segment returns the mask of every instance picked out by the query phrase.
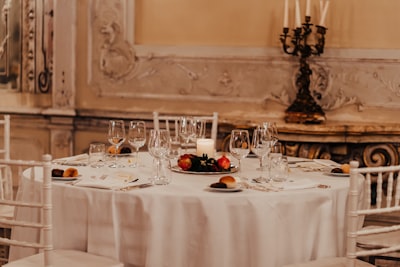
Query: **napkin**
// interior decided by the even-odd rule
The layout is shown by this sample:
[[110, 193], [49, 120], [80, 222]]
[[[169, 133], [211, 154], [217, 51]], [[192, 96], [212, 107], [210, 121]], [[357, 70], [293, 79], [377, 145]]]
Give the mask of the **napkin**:
[[139, 184], [140, 180], [136, 178], [133, 174], [125, 172], [118, 172], [111, 175], [102, 175], [98, 176], [85, 177], [75, 184], [75, 186], [88, 187], [103, 189], [109, 189], [113, 190], [122, 188], [127, 186]]
[[[281, 186], [283, 190], [292, 190], [305, 189], [317, 187], [318, 185], [317, 183], [309, 179], [298, 179], [300, 180], [289, 181], [281, 183], [280, 187]], [[278, 186], [280, 185], [276, 185], [274, 186]]]
[[314, 159], [313, 161], [324, 166], [333, 167], [339, 167], [342, 166], [338, 163], [334, 161], [327, 159]]
[[61, 158], [53, 160], [53, 163], [62, 164], [60, 165], [78, 166], [86, 166], [88, 163], [88, 159], [89, 157], [87, 153], [82, 154], [76, 155], [74, 156]]

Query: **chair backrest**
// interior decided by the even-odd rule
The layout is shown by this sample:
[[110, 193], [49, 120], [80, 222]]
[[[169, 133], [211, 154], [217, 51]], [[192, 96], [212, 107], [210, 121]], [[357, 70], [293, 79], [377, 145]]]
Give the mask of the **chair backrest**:
[[3, 147], [0, 148], [0, 154], [2, 154], [4, 159], [10, 159], [10, 115], [4, 115], [3, 119], [0, 120], [0, 126], [3, 127]]
[[[385, 247], [377, 249], [365, 250], [357, 250], [357, 238], [369, 234], [371, 238], [375, 235], [392, 232], [400, 230], [400, 224], [396, 225], [384, 226], [377, 228], [368, 228], [360, 229], [359, 224], [359, 219], [367, 215], [389, 213], [389, 212], [400, 211], [400, 183], [396, 181], [400, 176], [400, 165], [392, 166], [370, 167], [365, 167], [359, 168], [359, 163], [353, 160], [350, 164], [350, 185], [348, 201], [349, 200], [347, 242], [347, 256], [350, 260], [350, 266], [354, 266], [356, 257], [370, 256], [383, 254], [400, 250], [400, 241], [392, 246]], [[372, 196], [371, 183], [372, 179], [377, 184], [376, 205], [371, 205], [371, 194]], [[365, 179], [364, 184], [364, 189], [360, 191], [359, 184], [361, 178]], [[385, 180], [387, 190], [386, 194], [383, 193], [384, 183]], [[362, 201], [361, 206], [359, 202], [360, 196]], [[364, 176], [363, 178], [360, 174]]]
[[[11, 174], [9, 170], [8, 171], [9, 166], [0, 166], [0, 199], [12, 199], [14, 194], [13, 193], [13, 179]], [[4, 115], [0, 122], [0, 128], [3, 127], [3, 145], [0, 149], [0, 159], [10, 160], [10, 115]]]
[[28, 187], [31, 189], [30, 193], [29, 200], [19, 200], [18, 198], [14, 200], [0, 200], [0, 205], [14, 206], [17, 213], [36, 213], [39, 214], [36, 221], [29, 221], [25, 219], [18, 219], [19, 215], [13, 219], [0, 219], [0, 224], [12, 227], [20, 227], [36, 229], [41, 236], [38, 242], [18, 239], [18, 241], [12, 234], [10, 238], [0, 237], [0, 244], [30, 248], [43, 251], [45, 266], [51, 266], [52, 261], [51, 252], [53, 248], [52, 233], [52, 206], [51, 183], [51, 155], [46, 154], [42, 156], [42, 161], [10, 160], [0, 160], [0, 165], [9, 167], [3, 169], [7, 172], [13, 170], [13, 172], [17, 171], [21, 182], [36, 183], [41, 183], [41, 190], [32, 190], [33, 186]]
[[[154, 129], [157, 129], [164, 128], [170, 131], [174, 130], [179, 128], [179, 122], [182, 116], [172, 115], [161, 115], [157, 112], [153, 112], [153, 119]], [[208, 137], [213, 139], [215, 144], [217, 143], [218, 123], [218, 112], [213, 112], [213, 114], [209, 116], [193, 116], [194, 119], [200, 119], [206, 122], [206, 124], [211, 125], [210, 127], [205, 126], [208, 128], [206, 129], [211, 128], [211, 133], [207, 136], [206, 132], [206, 136]]]

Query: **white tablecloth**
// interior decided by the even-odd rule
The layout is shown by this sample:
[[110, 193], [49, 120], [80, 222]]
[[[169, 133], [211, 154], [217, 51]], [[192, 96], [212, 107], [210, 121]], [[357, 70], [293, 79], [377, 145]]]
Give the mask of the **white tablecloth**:
[[[164, 186], [155, 186], [123, 192], [121, 191], [80, 187], [62, 182], [53, 182], [54, 224], [54, 243], [56, 248], [72, 248], [110, 257], [124, 262], [126, 266], [171, 267], [217, 267], [232, 266], [243, 267], [248, 266], [261, 267], [276, 266], [323, 257], [345, 255], [345, 211], [348, 188], [348, 177], [331, 177], [318, 172], [305, 172], [296, 168], [291, 168], [289, 180], [308, 179], [331, 187], [293, 190], [286, 190], [278, 192], [264, 192], [247, 189], [240, 192], [228, 193], [211, 192], [205, 189], [212, 183], [217, 181], [222, 175], [193, 175], [174, 173], [171, 184]], [[146, 152], [139, 154], [146, 167], [134, 168], [127, 167], [117, 171], [130, 172], [142, 182], [150, 176], [151, 158]], [[248, 158], [242, 161], [242, 175], [251, 178], [257, 175], [258, 160]], [[96, 169], [89, 167], [77, 167], [83, 177], [116, 172], [110, 168]], [[10, 258], [19, 258], [27, 251], [12, 249]], [[15, 231], [16, 235], [23, 233]]]

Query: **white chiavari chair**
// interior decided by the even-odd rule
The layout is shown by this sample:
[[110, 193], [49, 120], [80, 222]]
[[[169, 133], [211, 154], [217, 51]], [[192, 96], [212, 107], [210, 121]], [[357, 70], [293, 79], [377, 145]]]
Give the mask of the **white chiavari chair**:
[[[8, 169], [8, 166], [0, 166], [0, 199], [8, 200], [14, 198], [13, 185], [13, 179], [11, 173]], [[0, 119], [0, 128], [2, 128], [2, 143], [0, 147], [0, 159], [10, 160], [10, 115], [4, 115], [2, 119]], [[7, 219], [12, 219], [14, 215], [14, 207], [6, 205], [0, 205], [0, 218]], [[9, 246], [0, 246], [0, 264], [7, 262]], [[0, 225], [0, 236], [5, 237], [10, 236], [11, 229], [4, 225]]]
[[[365, 216], [375, 214], [381, 214], [400, 211], [400, 183], [394, 182], [399, 175], [400, 166], [363, 167], [359, 169], [359, 163], [353, 160], [350, 164], [350, 185], [348, 197], [348, 206], [347, 217], [348, 223], [346, 251], [346, 257], [325, 258], [303, 263], [288, 265], [284, 267], [318, 267], [322, 266], [329, 267], [334, 267], [338, 266], [347, 267], [376, 266], [361, 260], [359, 258], [371, 257], [393, 253], [400, 250], [400, 224], [387, 226], [371, 227], [359, 227], [359, 223]], [[373, 177], [377, 177], [376, 181], [377, 185], [377, 196], [376, 205], [371, 205], [371, 182]], [[364, 192], [362, 195], [359, 187], [359, 179], [363, 177], [360, 174], [364, 176]], [[387, 193], [385, 198], [383, 192], [383, 177], [387, 177]], [[360, 197], [362, 201], [362, 205], [360, 205]], [[386, 235], [386, 239], [381, 237]], [[381, 243], [383, 239], [386, 243]]]
[[51, 155], [43, 155], [42, 161], [6, 160], [0, 160], [0, 165], [5, 165], [9, 167], [8, 170], [12, 170], [17, 173], [20, 179], [27, 179], [22, 182], [41, 183], [41, 190], [32, 190], [29, 201], [16, 199], [14, 200], [1, 200], [0, 204], [14, 206], [16, 210], [16, 214], [19, 214], [19, 208], [22, 214], [39, 213], [37, 220], [30, 220], [31, 216], [15, 216], [13, 220], [0, 219], [0, 223], [13, 227], [22, 227], [30, 229], [37, 232], [39, 236], [36, 241], [28, 240], [14, 239], [13, 235], [9, 238], [0, 238], [0, 244], [3, 244], [15, 247], [22, 247], [34, 249], [38, 252], [33, 255], [7, 263], [2, 266], [14, 267], [29, 266], [48, 267], [52, 266], [63, 267], [79, 266], [114, 267], [122, 267], [122, 264], [112, 259], [87, 253], [82, 251], [68, 250], [57, 250], [53, 249], [52, 204]]
[[[178, 132], [174, 130], [179, 128], [179, 122], [182, 116], [176, 115], [162, 115], [157, 112], [153, 112], [153, 119], [154, 129], [166, 129], [172, 132], [173, 131]], [[208, 116], [207, 115], [201, 116], [193, 116], [194, 119], [199, 119], [204, 120], [207, 124], [211, 124], [211, 127], [206, 127], [211, 129], [210, 133], [206, 133], [206, 137], [213, 139], [215, 144], [217, 144], [218, 124], [218, 112], [213, 112], [213, 114]]]

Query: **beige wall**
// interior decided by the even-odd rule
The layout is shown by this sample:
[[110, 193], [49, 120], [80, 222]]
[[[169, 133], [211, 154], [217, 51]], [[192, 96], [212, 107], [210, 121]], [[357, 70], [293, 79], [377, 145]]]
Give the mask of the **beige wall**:
[[[275, 49], [272, 60], [278, 62], [284, 69], [275, 71], [280, 77], [278, 85], [275, 81], [265, 80], [243, 81], [256, 83], [248, 86], [259, 86], [258, 90], [293, 90], [293, 72], [297, 67], [297, 61], [280, 51], [279, 36], [282, 29], [284, 0], [262, 1], [222, 0], [218, 1], [192, 0], [147, 0], [145, 1], [136, 1], [135, 20], [135, 44], [148, 46], [157, 45], [175, 48], [178, 52], [189, 47], [238, 47], [245, 51], [255, 48], [266, 49], [257, 60], [265, 61], [265, 65], [271, 65], [271, 58], [265, 57], [269, 49]], [[357, 90], [368, 77], [353, 77], [359, 73], [354, 73], [345, 78], [350, 80], [338, 81], [344, 74], [336, 72], [327, 60], [330, 54], [330, 59], [338, 60], [339, 71], [347, 71], [340, 68], [342, 59], [335, 59], [336, 53], [332, 57], [332, 52], [342, 48], [341, 53], [347, 49], [373, 49], [384, 50], [400, 48], [400, 35], [393, 34], [394, 25], [399, 25], [400, 19], [396, 11], [400, 9], [400, 1], [394, 0], [331, 0], [326, 24], [328, 28], [325, 54], [315, 60], [319, 64], [328, 64], [324, 67], [333, 74], [332, 88], [345, 91], [349, 98], [354, 96], [354, 87], [362, 98], [366, 94]], [[191, 112], [195, 114], [210, 111], [219, 111], [222, 118], [245, 118], [250, 103], [243, 103], [239, 100], [249, 94], [255, 94], [253, 89], [241, 88], [244, 92], [238, 93], [238, 102], [216, 101], [203, 101], [196, 99], [149, 99], [135, 96], [133, 92], [128, 96], [99, 96], [99, 89], [88, 80], [89, 72], [88, 68], [98, 68], [99, 63], [87, 62], [90, 53], [88, 50], [89, 34], [101, 30], [96, 28], [89, 29], [88, 10], [94, 11], [88, 7], [89, 1], [77, 1], [77, 7], [76, 94], [76, 109], [99, 110], [104, 113], [121, 110], [136, 114], [148, 114], [154, 110], [171, 113]], [[273, 103], [252, 103], [251, 108], [251, 116], [262, 117], [269, 114], [280, 119], [284, 116], [285, 105]], [[135, 78], [128, 81], [109, 82], [115, 93], [123, 87], [125, 95], [131, 89], [141, 93], [149, 89], [137, 85]], [[168, 92], [171, 86], [190, 86], [163, 82], [161, 86], [155, 85], [151, 89]], [[312, 5], [312, 16], [316, 17], [315, 21], [319, 21], [319, 1], [313, 0]], [[342, 119], [341, 111], [336, 109], [329, 115], [331, 120]], [[373, 111], [369, 114], [366, 110], [361, 117], [373, 118], [380, 115]], [[294, 0], [290, 0], [291, 25], [293, 24], [294, 10]], [[218, 93], [218, 84], [209, 84], [208, 89]], [[305, 1], [301, 1], [303, 11], [305, 8]], [[119, 17], [110, 11], [107, 15]], [[174, 81], [177, 77], [171, 76], [170, 81]], [[201, 55], [196, 49], [194, 55]], [[348, 66], [352, 70], [359, 67]], [[362, 55], [369, 55], [365, 50]], [[208, 64], [201, 62], [201, 66]], [[231, 66], [227, 65], [228, 72]], [[264, 97], [261, 93], [260, 98]]]
[[[74, 153], [84, 151], [90, 141], [101, 139], [104, 125], [93, 124], [76, 126], [76, 120], [93, 121], [95, 117], [106, 122], [109, 117], [151, 119], [151, 112], [203, 114], [218, 111], [222, 122], [248, 123], [274, 118], [284, 126], [284, 111], [295, 94], [294, 77], [298, 67], [297, 59], [282, 53], [279, 39], [282, 29], [284, 0], [253, 1], [233, 0], [135, 0], [134, 46], [137, 53], [139, 70], [128, 80], [109, 81], [98, 73], [99, 83], [93, 84], [93, 72], [99, 68], [99, 61], [90, 61], [102, 43], [94, 43], [90, 51], [90, 38], [93, 34], [102, 35], [99, 27], [94, 25], [90, 14], [95, 14], [94, 3], [107, 4], [116, 2], [105, 0], [82, 1], [76, 0], [76, 9], [68, 13], [63, 10], [56, 11], [56, 21], [64, 21], [65, 16], [76, 13], [76, 22], [72, 19], [58, 26], [55, 35], [59, 38], [53, 53], [63, 60], [54, 61], [55, 78], [52, 96], [44, 95], [10, 97], [6, 94], [0, 100], [0, 105], [4, 112], [28, 113], [51, 118], [59, 116], [68, 118], [65, 122], [49, 121], [52, 138], [58, 140], [62, 145], [48, 143], [44, 146], [52, 152], [63, 146], [64, 135], [60, 134], [66, 126], [66, 136], [71, 139]], [[331, 0], [327, 21], [326, 49], [322, 57], [312, 57], [313, 68], [321, 71], [326, 85], [323, 97], [326, 101], [327, 123], [335, 124], [369, 122], [396, 123], [400, 100], [398, 73], [400, 69], [400, 35], [396, 34], [396, 27], [400, 21], [400, 0]], [[312, 22], [319, 20], [319, 1], [312, 0]], [[110, 8], [106, 18], [97, 17], [106, 21], [114, 16], [117, 21], [122, 18]], [[200, 75], [198, 80], [188, 78], [188, 72], [182, 71], [181, 66], [192, 70], [194, 74]], [[144, 79], [138, 79], [147, 69], [153, 69], [155, 74]], [[291, 4], [290, 12], [293, 25], [294, 0], [289, 0]], [[152, 46], [158, 47], [145, 54], [141, 49]], [[75, 54], [64, 53], [71, 47], [75, 48]], [[199, 97], [198, 91], [206, 91], [206, 97]], [[171, 49], [163, 54], [156, 54], [166, 48]], [[71, 65], [61, 63], [72, 58]], [[138, 96], [149, 91], [150, 97]], [[306, 0], [301, 0], [303, 11]], [[187, 95], [180, 92], [191, 89]], [[194, 98], [189, 93], [198, 93]], [[120, 0], [124, 4], [130, 0]], [[383, 52], [385, 60], [380, 60]], [[316, 77], [315, 82], [321, 81]]]
[[[280, 46], [279, 39], [283, 22], [283, 0], [258, 1], [226, 0], [215, 1], [211, 0], [146, 0], [137, 2], [136, 17], [137, 15], [136, 38], [137, 44], [180, 45], [210, 45], [275, 47]], [[396, 49], [400, 48], [400, 37], [395, 30], [400, 23], [400, 18], [398, 14], [400, 7], [400, 1], [396, 0], [331, 0], [329, 12], [326, 21], [328, 30], [327, 41], [327, 47], [340, 48], [381, 48]], [[311, 0], [311, 10], [312, 22], [319, 22], [319, 0]], [[290, 0], [290, 25], [294, 25], [294, 0]], [[301, 9], [305, 11], [305, 1], [301, 1]]]

